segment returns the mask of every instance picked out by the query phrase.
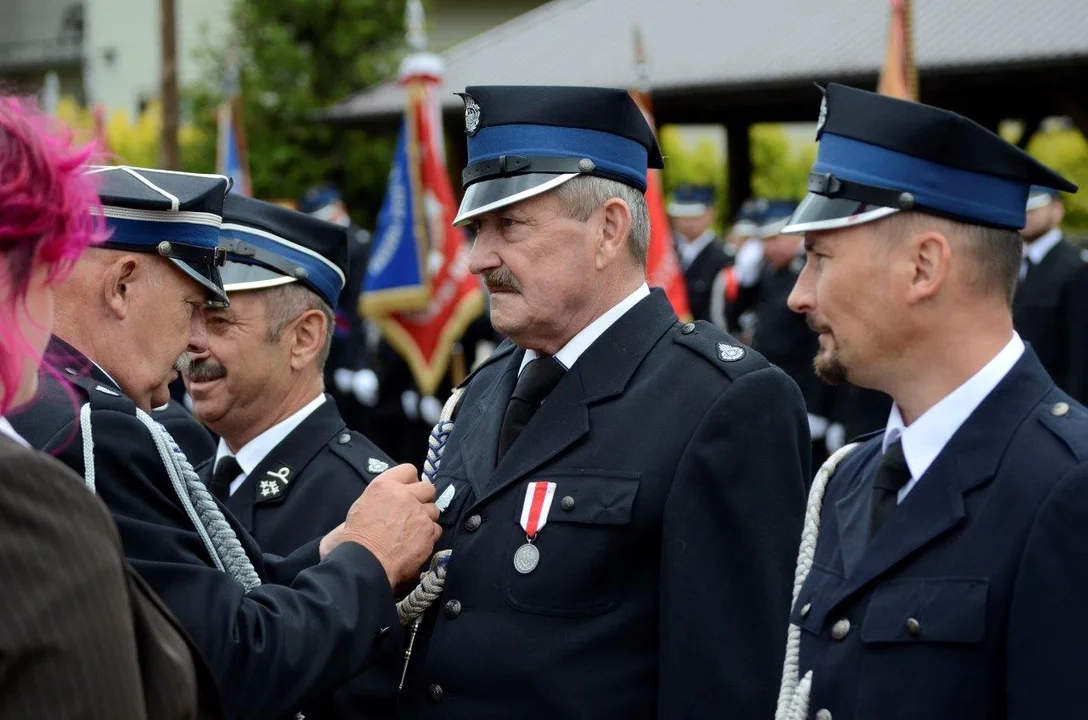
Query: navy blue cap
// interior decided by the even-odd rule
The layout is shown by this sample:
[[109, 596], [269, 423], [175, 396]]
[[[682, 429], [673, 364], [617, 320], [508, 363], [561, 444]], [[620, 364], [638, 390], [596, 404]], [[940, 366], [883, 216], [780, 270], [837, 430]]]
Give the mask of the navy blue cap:
[[217, 246], [224, 199], [231, 185], [230, 179], [224, 176], [199, 174], [120, 166], [95, 166], [86, 171], [96, 176], [97, 187], [110, 237], [101, 247], [158, 254], [169, 259], [180, 269], [208, 290], [212, 304], [228, 303], [219, 272], [224, 256]]
[[1024, 226], [1029, 185], [1038, 185], [1073, 193], [1078, 188], [1010, 143], [971, 120], [949, 111], [831, 83], [826, 90], [818, 124], [819, 153], [809, 180], [809, 193], [783, 232], [799, 233], [850, 226], [876, 220], [901, 210], [916, 210], [971, 224], [1017, 230]]
[[715, 204], [715, 188], [711, 185], [680, 185], [673, 190], [671, 201], [667, 208], [668, 215], [675, 217], [690, 217], [702, 215]]
[[298, 210], [303, 213], [312, 214], [328, 206], [341, 200], [341, 196], [336, 187], [330, 184], [326, 184], [313, 187], [306, 191], [298, 204]]
[[231, 193], [224, 206], [220, 245], [226, 252], [226, 262], [221, 272], [227, 293], [272, 287], [299, 281], [319, 295], [331, 307], [335, 307], [345, 282], [348, 260], [348, 229], [342, 226], [274, 204]]
[[619, 89], [559, 86], [472, 86], [460, 94], [465, 103], [466, 133], [468, 137], [468, 164], [461, 176], [465, 193], [454, 224], [459, 225], [478, 215], [498, 209], [552, 189], [580, 174], [602, 177], [623, 183], [645, 192], [648, 168], [663, 168], [663, 160], [654, 133], [628, 91]]
[[787, 199], [766, 200], [762, 212], [756, 221], [758, 225], [756, 233], [763, 238], [768, 238], [781, 234], [799, 204], [796, 200]]

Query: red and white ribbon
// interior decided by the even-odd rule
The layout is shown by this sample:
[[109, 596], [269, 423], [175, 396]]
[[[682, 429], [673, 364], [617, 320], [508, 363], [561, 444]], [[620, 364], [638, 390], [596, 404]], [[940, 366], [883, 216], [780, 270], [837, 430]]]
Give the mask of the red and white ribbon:
[[556, 483], [545, 481], [535, 481], [528, 484], [520, 520], [521, 526], [525, 532], [528, 539], [532, 540], [536, 535], [546, 524], [556, 488]]

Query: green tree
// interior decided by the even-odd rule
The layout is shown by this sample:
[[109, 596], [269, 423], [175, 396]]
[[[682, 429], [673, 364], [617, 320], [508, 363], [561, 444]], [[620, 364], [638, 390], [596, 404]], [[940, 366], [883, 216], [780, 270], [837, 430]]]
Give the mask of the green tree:
[[801, 199], [807, 191], [807, 179], [816, 156], [816, 146], [814, 142], [802, 143], [792, 139], [781, 125], [771, 124], [756, 124], [750, 130], [751, 154], [753, 167], [752, 188], [754, 196], [776, 199]]
[[1067, 195], [1063, 198], [1066, 210], [1064, 225], [1067, 230], [1080, 234], [1088, 232], [1088, 141], [1076, 128], [1069, 128], [1037, 133], [1028, 144], [1029, 153], [1079, 186], [1079, 192], [1071, 196]]
[[392, 156], [393, 134], [377, 134], [315, 122], [316, 112], [394, 74], [403, 48], [404, 0], [234, 0], [234, 48], [208, 48], [206, 79], [185, 94], [192, 118], [205, 141], [182, 159], [188, 169], [206, 171], [215, 164], [215, 109], [222, 97], [221, 83], [229, 51], [235, 53], [240, 67], [240, 87], [254, 196], [270, 199], [293, 199], [315, 183], [329, 181], [341, 188], [356, 220], [370, 226], [380, 204]]

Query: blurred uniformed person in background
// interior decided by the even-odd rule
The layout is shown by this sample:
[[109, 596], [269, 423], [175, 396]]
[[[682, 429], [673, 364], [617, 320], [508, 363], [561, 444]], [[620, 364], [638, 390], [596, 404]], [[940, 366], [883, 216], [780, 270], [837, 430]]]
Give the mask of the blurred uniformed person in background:
[[554, 720], [558, 718], [769, 718], [778, 686], [793, 561], [811, 460], [802, 395], [789, 377], [709, 323], [680, 323], [663, 291], [649, 291], [644, 274], [649, 225], [644, 194], [647, 168], [663, 165], [653, 133], [628, 92], [593, 87], [470, 87], [465, 91], [468, 165], [463, 175], [466, 190], [456, 221], [475, 232], [469, 267], [488, 284], [494, 328], [509, 338], [465, 383], [435, 482], [446, 533], [439, 549], [452, 549], [444, 591], [424, 618], [408, 668], [400, 715], [405, 718]]
[[373, 481], [348, 513], [344, 524], [285, 558], [265, 556], [249, 534], [216, 502], [167, 433], [147, 413], [164, 402], [180, 354], [204, 352], [207, 344], [203, 311], [206, 302], [227, 304], [218, 268], [223, 256], [218, 244], [227, 177], [120, 167], [95, 170], [110, 238], [103, 246], [87, 252], [56, 292], [56, 325], [49, 356], [66, 359], [59, 378], [44, 374], [41, 391], [27, 409], [9, 420], [35, 448], [52, 453], [77, 472], [111, 509], [128, 562], [163, 600], [195, 642], [217, 682], [231, 718], [290, 718], [298, 711], [323, 702], [391, 644], [396, 619], [392, 587], [415, 577], [438, 533], [432, 488], [416, 481], [412, 468], [395, 468]]
[[893, 720], [981, 718], [1071, 720], [1084, 717], [1084, 648], [1088, 646], [1088, 625], [1083, 620], [1088, 585], [1088, 411], [1059, 388], [1013, 328], [1011, 305], [1021, 258], [1020, 230], [1030, 183], [1073, 192], [1076, 187], [988, 130], [952, 112], [833, 84], [828, 86], [818, 130], [819, 149], [807, 196], [783, 232], [804, 234], [808, 261], [788, 302], [820, 335], [816, 366], [823, 378], [883, 390], [895, 401], [885, 430], [834, 459], [838, 468], [815, 479], [799, 566], [778, 720]]
[[674, 234], [679, 261], [684, 273], [685, 283], [692, 317], [697, 320], [710, 320], [711, 291], [715, 277], [733, 260], [713, 228], [717, 213], [714, 187], [707, 185], [685, 185], [676, 188], [667, 207], [669, 222]]
[[1082, 254], [1064, 238], [1060, 227], [1065, 210], [1057, 192], [1050, 188], [1036, 186], [1032, 188], [1027, 204], [1026, 224], [1021, 233], [1024, 243], [1022, 264], [1013, 309], [1014, 323], [1017, 331], [1036, 353], [1044, 367], [1059, 386], [1082, 403], [1088, 400], [1088, 267]]

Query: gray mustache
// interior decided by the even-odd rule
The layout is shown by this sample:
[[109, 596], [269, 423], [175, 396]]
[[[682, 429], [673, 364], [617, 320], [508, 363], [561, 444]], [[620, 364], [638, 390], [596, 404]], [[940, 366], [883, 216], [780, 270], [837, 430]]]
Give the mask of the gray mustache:
[[181, 374], [184, 375], [189, 371], [193, 363], [192, 358], [189, 353], [183, 352], [173, 364], [173, 368]]
[[185, 375], [188, 379], [198, 381], [210, 381], [223, 378], [226, 374], [226, 370], [222, 365], [208, 360], [191, 363], [187, 370], [185, 371]]
[[485, 283], [489, 291], [511, 291], [516, 292], [520, 290], [520, 286], [512, 272], [507, 268], [500, 268], [493, 270], [485, 271], [482, 275]]

